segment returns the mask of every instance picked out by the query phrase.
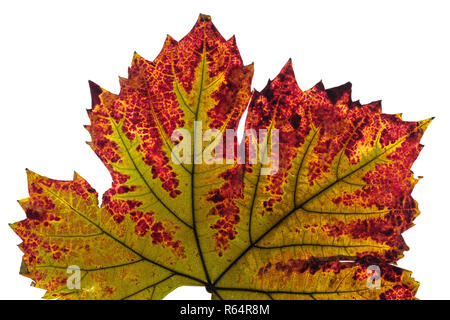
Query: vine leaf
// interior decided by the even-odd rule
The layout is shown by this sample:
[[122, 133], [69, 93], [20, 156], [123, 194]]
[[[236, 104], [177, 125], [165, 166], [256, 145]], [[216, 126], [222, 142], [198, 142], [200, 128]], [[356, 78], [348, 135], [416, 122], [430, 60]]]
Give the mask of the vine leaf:
[[[394, 266], [408, 248], [402, 237], [420, 211], [410, 195], [417, 181], [410, 169], [421, 149], [420, 140], [431, 119], [415, 122], [403, 121], [400, 115], [382, 114], [380, 101], [364, 104], [351, 100], [351, 83], [326, 90], [321, 83], [304, 92], [297, 86], [290, 59], [276, 77], [260, 92], [250, 90], [253, 65], [244, 66], [234, 39], [224, 40], [207, 15], [201, 15], [193, 29], [179, 42], [168, 36], [161, 52], [153, 62], [134, 54], [128, 78], [120, 80], [121, 92], [116, 95], [91, 82], [92, 109], [88, 111], [91, 124], [86, 127], [93, 139], [89, 144], [111, 173], [112, 187], [104, 193], [100, 206], [97, 192], [76, 172], [72, 181], [52, 180], [27, 170], [29, 198], [19, 201], [28, 218], [10, 225], [23, 241], [20, 246], [24, 254], [21, 274], [31, 278], [35, 286], [46, 290], [45, 298], [70, 299], [160, 299], [180, 285], [204, 285], [214, 299], [413, 299], [419, 287], [410, 272]], [[198, 141], [193, 138], [191, 153], [179, 154], [195, 161], [181, 162], [172, 157], [182, 142], [173, 138], [174, 130], [185, 129], [192, 135], [212, 128], [224, 133], [237, 127], [247, 107], [246, 132], [278, 131], [278, 138], [267, 139], [266, 151], [276, 146], [278, 158], [270, 156], [268, 164], [250, 162], [252, 134], [247, 135], [241, 144], [248, 153], [243, 164], [215, 150], [216, 160], [233, 160], [209, 163], [195, 160], [199, 152]], [[80, 287], [68, 286], [73, 266], [79, 269]], [[372, 280], [369, 265], [379, 269], [380, 286], [369, 286]]]

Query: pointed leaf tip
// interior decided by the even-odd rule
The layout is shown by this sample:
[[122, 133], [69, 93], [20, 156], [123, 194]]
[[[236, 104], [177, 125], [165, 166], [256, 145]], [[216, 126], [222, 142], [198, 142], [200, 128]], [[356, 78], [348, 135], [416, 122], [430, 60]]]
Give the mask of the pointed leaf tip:
[[135, 51], [134, 51], [132, 60], [134, 61], [135, 60], [141, 58], [141, 56]]
[[200, 13], [198, 18], [198, 22], [210, 22], [211, 20], [211, 16], [209, 15], [204, 14]]
[[324, 91], [325, 89], [324, 85], [322, 80], [320, 80], [315, 86], [314, 84], [314, 88], [315, 88], [321, 91]]
[[330, 101], [334, 104], [346, 94], [348, 94], [348, 100], [351, 101], [351, 90], [352, 86], [351, 82], [348, 82], [344, 84], [336, 87], [330, 88], [325, 90], [327, 94]]
[[96, 105], [100, 104], [100, 97], [99, 97], [102, 92], [102, 90], [100, 86], [93, 82], [94, 81], [89, 80], [88, 82], [90, 87], [91, 99], [91, 103], [93, 108]]
[[292, 64], [292, 60], [290, 57], [283, 67], [281, 71], [281, 73], [288, 74], [294, 74], [293, 66]]
[[165, 41], [166, 45], [168, 43], [172, 43], [174, 44], [178, 42], [170, 35], [168, 34], [167, 33]]

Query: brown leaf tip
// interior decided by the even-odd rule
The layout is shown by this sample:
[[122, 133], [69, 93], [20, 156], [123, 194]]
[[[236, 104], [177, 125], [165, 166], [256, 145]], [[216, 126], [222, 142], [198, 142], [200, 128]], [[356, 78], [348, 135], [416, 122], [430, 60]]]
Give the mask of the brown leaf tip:
[[352, 86], [351, 82], [348, 82], [344, 84], [336, 87], [330, 88], [325, 90], [330, 101], [334, 104], [345, 94], [347, 94], [351, 97], [351, 90]]
[[204, 14], [200, 13], [198, 18], [198, 22], [211, 22], [211, 16], [209, 15]]
[[93, 82], [94, 81], [89, 80], [89, 84], [90, 88], [92, 103], [92, 107], [96, 105], [100, 104], [100, 99], [99, 97], [102, 92], [102, 90], [100, 86]]

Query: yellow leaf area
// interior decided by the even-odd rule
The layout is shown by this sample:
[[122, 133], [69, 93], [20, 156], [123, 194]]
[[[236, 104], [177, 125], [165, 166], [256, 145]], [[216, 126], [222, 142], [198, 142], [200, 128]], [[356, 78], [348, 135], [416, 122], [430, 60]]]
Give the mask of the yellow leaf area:
[[[100, 206], [97, 192], [77, 173], [71, 181], [52, 180], [27, 170], [30, 198], [19, 201], [28, 218], [11, 226], [23, 241], [20, 247], [24, 253], [21, 273], [31, 278], [35, 286], [46, 290], [45, 299], [161, 299], [175, 288], [186, 285], [203, 286], [212, 294], [212, 299], [414, 299], [419, 285], [409, 272], [394, 265], [408, 248], [402, 237], [419, 212], [411, 193], [417, 181], [410, 169], [421, 149], [420, 140], [431, 119], [417, 122], [403, 121], [399, 115], [382, 114], [380, 102], [364, 104], [351, 100], [351, 84], [325, 90], [322, 82], [303, 92], [296, 83], [290, 60], [276, 77], [260, 92], [250, 90], [253, 65], [244, 66], [234, 39], [224, 40], [208, 17], [201, 14], [193, 29], [179, 42], [168, 36], [160, 54], [152, 62], [134, 54], [128, 77], [120, 80], [120, 94], [113, 94], [91, 82], [92, 109], [88, 111], [91, 124], [86, 127], [93, 139], [89, 144], [111, 173], [112, 187], [104, 193]], [[246, 107], [248, 112], [242, 149], [248, 152], [241, 163], [236, 155], [229, 156], [214, 137], [207, 136], [208, 129], [214, 129], [217, 134], [236, 129]], [[251, 161], [253, 137], [259, 141], [260, 153], [266, 161]], [[69, 286], [74, 266], [79, 270], [79, 287]], [[202, 158], [208, 151], [213, 157], [211, 162]], [[174, 136], [181, 128], [190, 135]]]

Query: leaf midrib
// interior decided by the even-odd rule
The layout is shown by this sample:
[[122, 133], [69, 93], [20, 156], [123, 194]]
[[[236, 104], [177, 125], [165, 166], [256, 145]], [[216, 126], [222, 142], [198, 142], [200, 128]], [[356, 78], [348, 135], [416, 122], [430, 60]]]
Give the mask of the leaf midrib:
[[195, 168], [196, 168], [195, 159], [196, 155], [195, 154], [196, 147], [195, 145], [196, 141], [195, 130], [195, 123], [197, 120], [202, 97], [204, 83], [205, 67], [206, 63], [205, 40], [203, 40], [202, 49], [201, 75], [199, 92], [196, 106], [195, 110], [194, 123], [194, 130], [193, 128], [194, 136], [192, 146], [193, 149], [191, 153], [192, 159], [191, 184], [191, 201], [192, 217], [193, 233], [196, 243], [202, 265], [206, 279], [208, 288], [211, 284], [211, 281], [201, 247], [196, 224], [195, 200], [194, 194], [195, 190], [194, 186]]
[[170, 209], [154, 191], [150, 185], [147, 181], [142, 173], [139, 169], [127, 146], [126, 145], [122, 134], [120, 130], [117, 126], [113, 119], [112, 121], [113, 125], [129, 158], [133, 165], [135, 169], [135, 170], [139, 175], [141, 179], [149, 190], [157, 200], [159, 202], [163, 205], [163, 207], [167, 209], [170, 214], [172, 215], [184, 225], [190, 229], [194, 228], [182, 219], [171, 209]]

